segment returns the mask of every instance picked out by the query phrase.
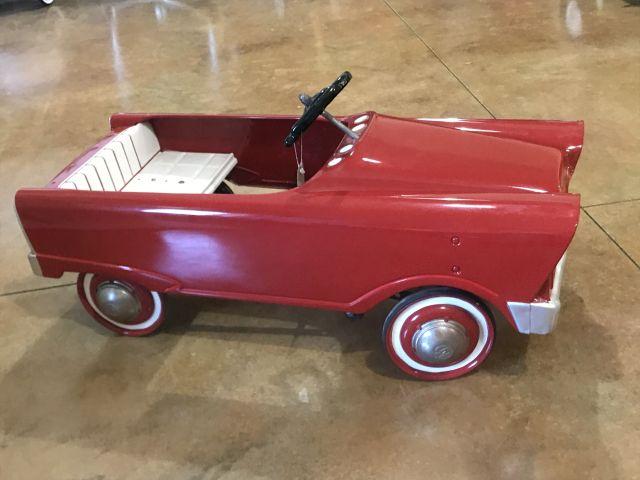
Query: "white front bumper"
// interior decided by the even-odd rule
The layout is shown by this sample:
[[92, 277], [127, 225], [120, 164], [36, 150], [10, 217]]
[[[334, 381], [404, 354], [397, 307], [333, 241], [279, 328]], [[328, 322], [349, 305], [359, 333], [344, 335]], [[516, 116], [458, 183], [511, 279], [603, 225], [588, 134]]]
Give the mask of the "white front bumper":
[[525, 334], [548, 334], [555, 328], [561, 305], [559, 297], [563, 270], [566, 257], [566, 252], [558, 263], [555, 270], [554, 280], [550, 295], [550, 300], [546, 302], [534, 302], [530, 303], [514, 302], [507, 302], [508, 307], [515, 321], [518, 331]]

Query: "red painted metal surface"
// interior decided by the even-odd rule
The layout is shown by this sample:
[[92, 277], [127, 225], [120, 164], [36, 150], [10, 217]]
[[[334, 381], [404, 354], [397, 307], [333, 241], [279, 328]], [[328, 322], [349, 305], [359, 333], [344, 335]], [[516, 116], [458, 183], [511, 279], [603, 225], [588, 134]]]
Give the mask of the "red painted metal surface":
[[[230, 178], [241, 184], [290, 186], [286, 192], [258, 195], [191, 195], [57, 190], [57, 185], [96, 151], [94, 147], [74, 161], [45, 188], [19, 190], [15, 197], [18, 214], [45, 276], [57, 277], [66, 271], [100, 273], [136, 282], [152, 290], [280, 303], [363, 312], [399, 291], [423, 286], [440, 285], [465, 290], [487, 301], [511, 320], [506, 301], [530, 302], [539, 294], [576, 231], [580, 198], [566, 191], [582, 145], [582, 123], [502, 120], [446, 120], [402, 119], [369, 113], [371, 118], [356, 143], [320, 118], [303, 136], [305, 166], [312, 179], [295, 189], [295, 162], [292, 149], [285, 149], [281, 142], [296, 117], [118, 114], [111, 118], [113, 133], [141, 121], [150, 121], [163, 149], [206, 152], [233, 152], [239, 161]], [[339, 148], [354, 142], [350, 151], [340, 155]], [[341, 119], [352, 126], [356, 115]]]

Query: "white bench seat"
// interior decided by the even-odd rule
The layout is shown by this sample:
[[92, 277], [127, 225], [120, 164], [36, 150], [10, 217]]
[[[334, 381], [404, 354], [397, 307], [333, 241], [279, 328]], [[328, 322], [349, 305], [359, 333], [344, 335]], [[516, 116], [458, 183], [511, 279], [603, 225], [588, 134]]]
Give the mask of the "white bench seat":
[[147, 123], [141, 123], [126, 129], [113, 138], [79, 168], [60, 184], [60, 188], [81, 190], [170, 193], [213, 193], [238, 162], [232, 153], [205, 153], [166, 151], [160, 151], [160, 145], [151, 125]]
[[163, 151], [155, 155], [141, 171], [132, 178], [122, 191], [129, 192], [193, 193], [213, 193], [237, 163], [233, 154], [205, 153], [194, 153], [170, 151]]

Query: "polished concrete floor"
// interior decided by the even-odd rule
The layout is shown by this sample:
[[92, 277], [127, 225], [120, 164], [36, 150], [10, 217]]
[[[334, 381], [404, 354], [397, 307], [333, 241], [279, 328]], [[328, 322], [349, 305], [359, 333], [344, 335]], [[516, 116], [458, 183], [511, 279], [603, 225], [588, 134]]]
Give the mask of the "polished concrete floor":
[[[335, 479], [640, 479], [640, 42], [640, 6], [636, 0], [478, 0], [471, 2], [434, 0], [194, 1], [145, 0], [105, 1], [58, 0], [51, 8], [34, 8], [23, 1], [0, 5], [0, 402], [0, 479]], [[519, 336], [501, 324], [493, 353], [479, 372], [445, 384], [409, 381], [393, 367], [380, 347], [379, 328], [389, 305], [383, 305], [356, 323], [337, 313], [219, 300], [171, 299], [171, 322], [160, 334], [144, 339], [118, 338], [92, 323], [77, 300], [71, 276], [56, 280], [33, 277], [28, 268], [25, 244], [13, 213], [13, 194], [18, 187], [42, 185], [107, 129], [108, 114], [117, 111], [299, 113], [295, 93], [324, 86], [347, 67], [355, 78], [331, 108], [337, 114], [369, 109], [403, 116], [510, 117], [585, 119], [586, 145], [571, 188], [582, 194], [583, 214], [569, 255], [562, 299], [564, 307], [557, 331], [546, 337]]]

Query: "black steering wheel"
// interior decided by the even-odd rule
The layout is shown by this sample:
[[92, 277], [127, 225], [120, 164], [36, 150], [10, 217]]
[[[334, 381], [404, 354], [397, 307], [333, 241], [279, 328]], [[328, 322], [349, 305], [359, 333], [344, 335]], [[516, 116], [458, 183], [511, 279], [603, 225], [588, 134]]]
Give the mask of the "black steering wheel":
[[323, 89], [312, 97], [310, 99], [301, 117], [295, 123], [286, 137], [284, 143], [286, 147], [291, 147], [300, 136], [315, 120], [326, 108], [344, 88], [348, 84], [352, 77], [349, 71], [345, 71], [329, 86]]

